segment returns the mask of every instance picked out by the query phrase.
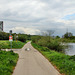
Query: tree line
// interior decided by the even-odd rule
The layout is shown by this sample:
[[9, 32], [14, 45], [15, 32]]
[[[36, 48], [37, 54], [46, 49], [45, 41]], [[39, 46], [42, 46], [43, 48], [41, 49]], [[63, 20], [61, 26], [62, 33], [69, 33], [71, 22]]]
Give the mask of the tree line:
[[[12, 33], [13, 39], [14, 40], [18, 40], [24, 42], [26, 42], [26, 40], [31, 40], [31, 35], [24, 34], [18, 33], [20, 34]], [[0, 32], [0, 40], [9, 40], [9, 38], [10, 34], [5, 32]]]

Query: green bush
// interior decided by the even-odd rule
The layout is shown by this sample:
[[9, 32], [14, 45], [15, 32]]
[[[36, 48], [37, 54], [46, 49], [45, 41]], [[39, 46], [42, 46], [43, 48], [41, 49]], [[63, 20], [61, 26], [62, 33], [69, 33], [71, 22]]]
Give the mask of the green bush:
[[62, 44], [61, 46], [61, 43], [56, 40], [51, 40], [51, 42], [49, 43], [47, 43], [47, 47], [50, 49], [55, 50], [59, 52], [63, 50], [64, 48]]
[[47, 43], [46, 39], [39, 39], [37, 43], [38, 45], [46, 47], [48, 42]]
[[[58, 38], [53, 38], [50, 36], [33, 36], [32, 38], [32, 42], [44, 47], [48, 47], [50, 49], [55, 50], [59, 52], [61, 52], [59, 51], [64, 52], [62, 50], [65, 48], [61, 43], [62, 42], [57, 39]], [[60, 39], [60, 38], [59, 37], [59, 39]]]
[[51, 37], [50, 41], [46, 39], [48, 38], [46, 37], [44, 37], [40, 39], [39, 38], [38, 42], [35, 43], [41, 46], [48, 47], [50, 49], [55, 50], [59, 52], [61, 52], [65, 47], [62, 45], [61, 44], [57, 39], [52, 39]]
[[19, 35], [18, 38], [18, 40], [22, 42], [26, 42], [26, 40], [25, 36], [21, 35]]
[[39, 36], [32, 36], [31, 39], [34, 43], [37, 43], [38, 41], [41, 37]]
[[75, 61], [75, 55], [73, 56], [71, 56], [70, 59]]

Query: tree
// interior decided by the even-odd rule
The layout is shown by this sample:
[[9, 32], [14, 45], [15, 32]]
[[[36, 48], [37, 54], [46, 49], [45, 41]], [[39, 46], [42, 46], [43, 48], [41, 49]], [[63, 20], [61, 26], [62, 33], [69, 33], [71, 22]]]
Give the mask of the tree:
[[64, 34], [64, 38], [69, 38], [73, 36], [74, 35], [70, 32], [68, 32]]
[[18, 40], [22, 42], [26, 42], [26, 38], [25, 35], [21, 35], [21, 33], [18, 37]]
[[8, 40], [9, 38], [9, 34], [4, 32], [0, 32], [0, 40]]
[[61, 37], [60, 36], [56, 36], [57, 39]]
[[31, 37], [31, 40], [35, 43], [37, 43], [40, 38], [41, 40], [41, 36], [37, 35], [35, 35]]

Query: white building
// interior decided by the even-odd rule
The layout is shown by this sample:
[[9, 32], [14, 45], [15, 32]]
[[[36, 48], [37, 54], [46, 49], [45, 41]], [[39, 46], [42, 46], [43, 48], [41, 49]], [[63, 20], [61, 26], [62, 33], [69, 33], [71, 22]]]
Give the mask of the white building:
[[3, 21], [0, 21], [0, 31], [3, 31]]

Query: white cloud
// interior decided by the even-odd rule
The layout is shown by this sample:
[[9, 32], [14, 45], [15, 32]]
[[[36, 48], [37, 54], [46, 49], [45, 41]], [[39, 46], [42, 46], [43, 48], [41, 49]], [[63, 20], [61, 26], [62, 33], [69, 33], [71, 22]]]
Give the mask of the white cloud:
[[13, 30], [14, 34], [15, 32], [20, 33], [30, 34], [33, 35], [40, 34], [41, 31], [37, 29], [29, 28], [20, 27], [16, 27], [11, 29]]
[[[32, 32], [31, 30], [32, 33], [31, 34], [33, 33], [35, 34], [35, 32], [36, 28], [37, 30], [41, 29], [39, 30], [55, 29], [55, 30], [57, 29], [61, 30], [59, 29], [62, 29], [62, 31], [66, 28], [70, 28], [71, 31], [75, 29], [74, 28], [75, 23], [72, 19], [71, 21], [69, 20], [66, 21], [65, 19], [61, 19], [65, 16], [68, 15], [75, 13], [75, 0], [1, 0], [0, 3], [0, 20], [3, 20], [4, 22], [4, 31], [8, 32], [11, 29], [15, 28], [15, 32], [20, 32], [18, 28], [17, 30], [16, 27], [20, 27], [20, 25], [23, 29], [24, 27], [23, 31], [21, 32], [29, 33], [31, 32], [26, 32], [24, 29], [27, 28], [31, 29], [29, 28], [31, 28]], [[39, 32], [38, 30], [37, 32]], [[61, 35], [61, 32], [60, 33]]]

